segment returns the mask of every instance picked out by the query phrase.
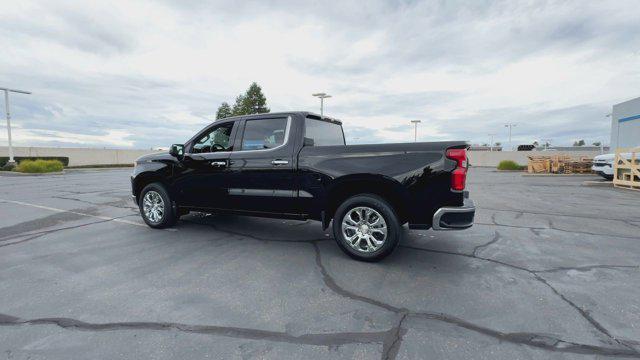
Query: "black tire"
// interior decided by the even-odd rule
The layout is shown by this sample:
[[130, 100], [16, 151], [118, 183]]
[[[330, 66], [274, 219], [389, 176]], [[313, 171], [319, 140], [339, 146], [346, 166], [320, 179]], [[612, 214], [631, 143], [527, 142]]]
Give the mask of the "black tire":
[[[178, 218], [176, 215], [173, 205], [167, 190], [166, 190], [165, 186], [160, 183], [151, 183], [142, 190], [139, 197], [138, 202], [140, 213], [143, 219], [148, 226], [159, 229], [173, 226]], [[144, 199], [148, 192], [153, 192], [159, 195], [163, 203], [164, 209], [160, 218], [155, 221], [147, 217], [144, 210]]]
[[[391, 205], [381, 197], [373, 194], [361, 194], [349, 198], [342, 203], [335, 212], [333, 219], [333, 229], [334, 237], [339, 247], [349, 256], [357, 260], [369, 262], [375, 262], [381, 260], [393, 252], [399, 243], [401, 235], [401, 225], [397, 215]], [[361, 249], [359, 250], [350, 245], [342, 230], [342, 224], [345, 217], [353, 208], [364, 207], [372, 209], [381, 215], [386, 225], [387, 233], [383, 243], [379, 248], [374, 251], [368, 252]]]

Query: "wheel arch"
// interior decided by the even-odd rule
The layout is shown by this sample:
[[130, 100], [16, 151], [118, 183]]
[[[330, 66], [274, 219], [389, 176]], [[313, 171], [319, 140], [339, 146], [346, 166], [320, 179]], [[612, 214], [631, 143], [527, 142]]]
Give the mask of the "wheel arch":
[[162, 184], [166, 189], [170, 196], [174, 195], [171, 192], [167, 182], [162, 176], [156, 173], [151, 172], [139, 173], [134, 179], [132, 184], [133, 190], [133, 194], [135, 197], [136, 203], [139, 203], [139, 198], [142, 191], [149, 184], [157, 182]]
[[332, 185], [327, 191], [327, 196], [323, 214], [323, 228], [327, 228], [336, 211], [340, 204], [350, 197], [361, 194], [371, 194], [379, 196], [390, 204], [398, 216], [401, 224], [403, 224], [407, 221], [408, 215], [406, 196], [406, 189], [397, 181], [393, 179], [382, 175], [366, 174], [354, 174], [335, 179]]

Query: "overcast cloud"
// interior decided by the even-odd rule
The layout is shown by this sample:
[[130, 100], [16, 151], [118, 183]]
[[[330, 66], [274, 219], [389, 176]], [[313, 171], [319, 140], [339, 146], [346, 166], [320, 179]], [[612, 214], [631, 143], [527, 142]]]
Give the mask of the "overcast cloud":
[[[518, 123], [513, 133], [516, 144], [551, 138], [554, 144], [570, 144], [574, 139], [609, 142], [609, 113], [613, 104], [640, 96], [640, 25], [637, 1], [382, 1], [337, 1], [333, 3], [293, 1], [221, 1], [204, 4], [200, 1], [117, 1], [103, 2], [0, 0], [0, 85], [32, 91], [33, 95], [12, 95], [14, 145], [92, 146], [150, 148], [182, 142], [211, 121], [220, 102], [231, 101], [255, 80], [262, 86], [272, 111], [304, 110], [317, 112], [320, 104], [309, 94], [323, 90], [334, 96], [326, 101], [326, 114], [343, 120], [349, 143], [412, 141], [413, 133], [409, 120], [422, 119], [418, 137], [423, 140], [467, 140], [477, 143], [489, 142], [489, 133], [496, 133], [495, 141], [507, 142], [505, 123]], [[2, 125], [0, 145], [6, 145], [6, 129]]]

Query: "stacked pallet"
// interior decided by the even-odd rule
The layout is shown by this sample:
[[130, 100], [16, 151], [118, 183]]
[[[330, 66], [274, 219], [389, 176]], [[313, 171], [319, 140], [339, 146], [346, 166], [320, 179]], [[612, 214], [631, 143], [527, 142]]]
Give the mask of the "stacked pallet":
[[561, 173], [568, 174], [576, 174], [591, 173], [592, 159], [583, 157], [584, 158], [575, 159], [570, 156], [564, 155], [529, 155], [528, 170], [529, 173], [552, 173], [557, 174]]
[[551, 170], [551, 161], [548, 157], [542, 156], [529, 156], [528, 167], [528, 173], [549, 173]]
[[593, 159], [583, 157], [576, 161], [570, 161], [564, 162], [563, 167], [563, 172], [566, 174], [587, 174], [592, 172]]

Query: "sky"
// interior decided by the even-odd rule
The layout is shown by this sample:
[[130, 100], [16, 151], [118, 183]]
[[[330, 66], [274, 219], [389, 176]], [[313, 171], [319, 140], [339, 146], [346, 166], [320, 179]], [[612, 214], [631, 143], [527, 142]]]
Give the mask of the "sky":
[[[421, 119], [417, 134], [420, 141], [465, 140], [480, 144], [491, 141], [508, 144], [508, 124], [513, 124], [513, 145], [548, 139], [555, 145], [569, 145], [576, 140], [609, 142], [611, 105], [640, 96], [640, 26], [638, 1], [360, 1], [308, 2], [295, 0], [273, 1], [56, 1], [0, 1], [0, 86], [32, 91], [32, 95], [12, 94], [11, 101], [13, 144], [19, 146], [57, 146], [154, 149], [184, 142], [214, 119], [219, 103], [232, 101], [254, 81], [262, 87], [272, 111], [319, 111], [319, 101], [310, 94], [323, 91], [333, 96], [325, 101], [325, 114], [343, 121], [348, 143], [404, 142], [413, 140], [412, 119]], [[0, 146], [8, 143], [4, 123], [0, 131]]]

